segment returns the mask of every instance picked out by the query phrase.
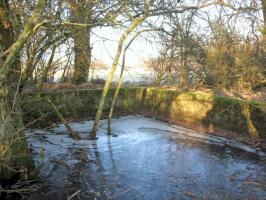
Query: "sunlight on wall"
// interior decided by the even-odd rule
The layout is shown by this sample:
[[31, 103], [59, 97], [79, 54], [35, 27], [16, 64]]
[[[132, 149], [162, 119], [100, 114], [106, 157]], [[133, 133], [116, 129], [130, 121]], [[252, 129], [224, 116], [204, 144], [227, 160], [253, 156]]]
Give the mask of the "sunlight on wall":
[[185, 94], [181, 94], [176, 97], [172, 102], [170, 106], [170, 117], [178, 117], [178, 115], [182, 115], [182, 118], [186, 120], [187, 121], [200, 121], [206, 118], [207, 116], [208, 111], [212, 110], [213, 108], [213, 103], [212, 98], [211, 96], [203, 101], [196, 101], [189, 95]]

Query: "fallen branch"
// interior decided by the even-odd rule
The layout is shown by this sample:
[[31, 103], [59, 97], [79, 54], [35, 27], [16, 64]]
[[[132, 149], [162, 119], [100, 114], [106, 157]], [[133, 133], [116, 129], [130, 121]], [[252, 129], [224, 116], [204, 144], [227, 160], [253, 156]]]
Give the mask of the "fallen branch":
[[67, 200], [71, 200], [73, 198], [81, 192], [81, 190], [79, 190], [73, 194], [69, 197], [68, 196]]
[[81, 138], [78, 133], [77, 133], [69, 126], [67, 122], [61, 114], [55, 105], [50, 99], [46, 98], [47, 101], [51, 106], [55, 112], [58, 117], [64, 125], [67, 130], [68, 130], [69, 134], [69, 136], [76, 140], [80, 140]]

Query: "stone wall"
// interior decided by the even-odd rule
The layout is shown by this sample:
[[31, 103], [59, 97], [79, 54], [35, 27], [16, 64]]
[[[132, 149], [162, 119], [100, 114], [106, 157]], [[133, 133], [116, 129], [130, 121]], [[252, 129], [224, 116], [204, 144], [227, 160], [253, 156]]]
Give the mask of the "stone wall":
[[[224, 129], [236, 132], [242, 134], [248, 134], [254, 137], [261, 137], [266, 138], [266, 104], [214, 96], [210, 94], [206, 94], [189, 92], [181, 92], [150, 88], [121, 88], [120, 95], [116, 107], [116, 113], [125, 114], [130, 112], [141, 113], [149, 112], [156, 116], [183, 121], [191, 123], [199, 123], [207, 126], [211, 125]], [[68, 119], [89, 118], [95, 115], [102, 89], [96, 89], [94, 90], [79, 90], [71, 91], [35, 94], [24, 94], [22, 107], [24, 116], [24, 124], [44, 127], [59, 120], [53, 110], [46, 100], [47, 97], [56, 105], [63, 116]], [[114, 90], [110, 89], [103, 113], [107, 114], [110, 107]]]

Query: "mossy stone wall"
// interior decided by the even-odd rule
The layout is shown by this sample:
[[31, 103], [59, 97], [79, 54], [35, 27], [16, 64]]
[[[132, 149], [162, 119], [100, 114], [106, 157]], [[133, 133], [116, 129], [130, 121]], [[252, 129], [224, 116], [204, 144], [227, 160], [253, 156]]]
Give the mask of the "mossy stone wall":
[[[141, 113], [148, 112], [168, 119], [172, 119], [184, 121], [192, 123], [200, 123], [207, 126], [211, 124], [217, 127], [243, 134], [248, 134], [254, 137], [260, 136], [266, 138], [266, 104], [214, 96], [210, 94], [206, 94], [189, 92], [181, 92], [166, 90], [151, 88], [122, 88], [118, 100], [115, 111], [121, 113], [126, 113], [130, 112]], [[50, 123], [58, 121], [58, 118], [51, 107], [45, 99], [48, 98], [57, 106], [62, 115], [66, 118], [81, 118], [95, 115], [102, 90], [97, 88], [96, 90], [79, 90], [71, 91], [24, 95], [23, 102], [24, 123], [29, 124], [36, 120], [35, 125], [41, 126], [45, 126]], [[108, 113], [111, 103], [114, 91], [112, 88], [108, 95], [104, 110], [104, 113]]]
[[242, 134], [248, 134], [253, 137], [259, 136], [266, 138], [266, 104], [247, 101], [224, 97], [220, 97], [207, 94], [188, 92], [181, 92], [149, 88], [145, 92], [145, 97], [142, 103], [144, 110], [150, 111], [154, 114], [163, 116], [169, 118], [194, 123], [200, 123], [206, 126], [213, 125], [220, 128], [236, 132]]
[[[45, 127], [51, 124], [59, 121], [58, 117], [51, 106], [47, 101], [47, 98], [51, 100], [56, 106], [60, 112], [66, 119], [70, 119], [87, 118], [95, 116], [97, 109], [98, 104], [102, 91], [101, 89], [94, 89], [92, 90], [82, 90], [64, 91], [47, 93], [29, 94], [24, 94], [22, 100], [23, 119], [26, 126]], [[118, 100], [116, 108], [116, 112], [128, 112], [133, 111], [132, 106], [134, 104], [137, 93], [141, 92], [141, 89], [137, 88], [122, 88], [120, 92], [120, 97]], [[109, 111], [112, 100], [112, 97], [114, 93], [114, 89], [111, 89], [108, 94], [103, 112], [103, 115], [106, 115]]]

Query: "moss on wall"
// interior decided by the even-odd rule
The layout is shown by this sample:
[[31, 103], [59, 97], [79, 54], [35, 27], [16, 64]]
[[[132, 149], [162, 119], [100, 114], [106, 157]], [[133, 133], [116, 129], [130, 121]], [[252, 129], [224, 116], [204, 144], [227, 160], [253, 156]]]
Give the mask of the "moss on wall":
[[[151, 88], [122, 88], [120, 92], [115, 111], [118, 112], [134, 112], [138, 113], [149, 112], [155, 115], [159, 115], [168, 118], [194, 123], [201, 123], [207, 126], [211, 124], [220, 128], [244, 134], [249, 134], [253, 137], [262, 137], [266, 138], [266, 104], [245, 101], [229, 98], [214, 96], [210, 94], [206, 94], [189, 92], [181, 92]], [[24, 95], [23, 102], [24, 122], [28, 124], [37, 119], [41, 118], [34, 125], [45, 126], [50, 123], [58, 121], [57, 117], [48, 103], [44, 100], [44, 96], [50, 98], [60, 111], [65, 118], [79, 118], [83, 117], [94, 116], [96, 112], [98, 103], [102, 90], [98, 89], [95, 90], [80, 90], [40, 94], [30, 94]], [[104, 109], [104, 113], [108, 113], [111, 103], [114, 90], [110, 89]]]
[[[93, 90], [86, 90], [64, 91], [48, 93], [31, 94], [27, 94], [23, 95], [22, 105], [24, 124], [27, 126], [32, 126], [45, 127], [59, 120], [53, 109], [49, 104], [46, 99], [47, 98], [51, 100], [56, 106], [60, 112], [66, 119], [81, 118], [87, 118], [95, 116], [95, 115], [102, 90], [100, 89], [95, 89]], [[132, 105], [134, 102], [135, 96], [134, 94], [138, 93], [140, 89], [129, 88], [123, 88], [120, 93], [120, 97], [117, 103], [116, 111], [121, 112], [128, 112], [133, 110]], [[103, 112], [104, 114], [108, 113], [110, 108], [114, 91], [115, 90], [111, 89], [108, 94], [107, 100]]]

